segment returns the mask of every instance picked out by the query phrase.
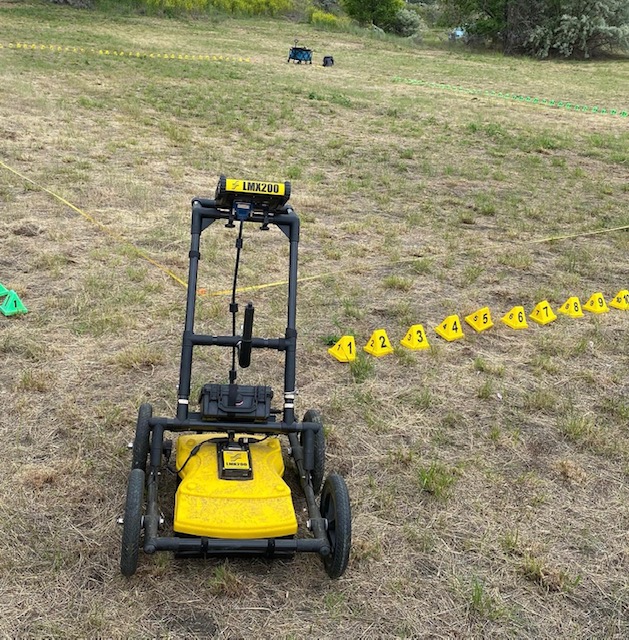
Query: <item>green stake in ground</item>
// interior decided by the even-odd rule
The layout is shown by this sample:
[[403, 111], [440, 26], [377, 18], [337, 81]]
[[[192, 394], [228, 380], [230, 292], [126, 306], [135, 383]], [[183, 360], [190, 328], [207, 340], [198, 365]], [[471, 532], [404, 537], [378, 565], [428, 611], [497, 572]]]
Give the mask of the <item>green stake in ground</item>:
[[0, 312], [6, 316], [11, 316], [22, 313], [27, 313], [27, 309], [15, 291], [11, 289], [8, 293], [2, 305], [0, 305]]

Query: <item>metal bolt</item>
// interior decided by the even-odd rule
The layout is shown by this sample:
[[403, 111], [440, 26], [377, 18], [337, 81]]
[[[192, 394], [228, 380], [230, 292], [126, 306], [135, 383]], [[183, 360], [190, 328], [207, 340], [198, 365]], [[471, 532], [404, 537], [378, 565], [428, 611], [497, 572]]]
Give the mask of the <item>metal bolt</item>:
[[127, 443], [127, 449], [132, 450], [133, 448], [133, 441]]
[[117, 524], [119, 525], [123, 525], [124, 523], [124, 518], [125, 517], [121, 516], [117, 518]]

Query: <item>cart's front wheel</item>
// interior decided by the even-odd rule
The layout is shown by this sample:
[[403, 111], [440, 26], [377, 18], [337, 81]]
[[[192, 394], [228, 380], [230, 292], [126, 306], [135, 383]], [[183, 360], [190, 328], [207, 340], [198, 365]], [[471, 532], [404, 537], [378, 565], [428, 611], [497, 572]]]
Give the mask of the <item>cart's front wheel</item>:
[[330, 474], [326, 480], [321, 495], [321, 504], [320, 509], [322, 517], [327, 520], [327, 535], [330, 546], [330, 554], [323, 557], [324, 567], [329, 577], [334, 579], [340, 577], [347, 568], [351, 544], [351, 510], [348, 489], [342, 476], [335, 474]]
[[142, 509], [144, 493], [145, 475], [144, 469], [132, 469], [129, 475], [126, 503], [124, 516], [120, 567], [123, 575], [130, 576], [134, 574], [138, 563], [139, 545], [142, 526]]
[[133, 444], [132, 457], [132, 469], [140, 469], [146, 472], [146, 466], [150, 443], [150, 428], [149, 421], [152, 416], [152, 406], [148, 403], [143, 403], [139, 409], [135, 436]]
[[[319, 493], [322, 485], [325, 473], [325, 438], [322, 420], [318, 411], [311, 409], [306, 412], [302, 422], [313, 422], [321, 425], [318, 431], [315, 432], [314, 441], [314, 468], [311, 472], [311, 478], [312, 486], [315, 496]], [[303, 431], [300, 434], [300, 442], [303, 447]]]

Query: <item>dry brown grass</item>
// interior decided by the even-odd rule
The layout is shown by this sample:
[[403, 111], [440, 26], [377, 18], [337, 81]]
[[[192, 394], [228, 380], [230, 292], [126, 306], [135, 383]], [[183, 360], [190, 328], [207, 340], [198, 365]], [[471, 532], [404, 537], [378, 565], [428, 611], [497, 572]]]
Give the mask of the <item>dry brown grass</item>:
[[[547, 299], [556, 309], [569, 295], [611, 294], [629, 286], [627, 231], [549, 242], [538, 239], [628, 224], [627, 120], [567, 112], [392, 83], [395, 74], [622, 107], [627, 65], [614, 61], [579, 66], [420, 50], [343, 35], [317, 34], [304, 25], [230, 20], [220, 23], [97, 16], [5, 2], [0, 9], [7, 41], [61, 42], [154, 50], [251, 55], [253, 64], [200, 64], [0, 50], [0, 160], [77, 205], [183, 278], [187, 268], [189, 200], [195, 195], [210, 195], [220, 173], [293, 180], [294, 205], [303, 218], [301, 276], [329, 274], [302, 284], [299, 296], [299, 408], [321, 408], [328, 431], [329, 467], [346, 475], [352, 497], [354, 542], [349, 569], [339, 582], [329, 582], [316, 558], [303, 555], [288, 563], [241, 560], [175, 561], [168, 556], [142, 557], [137, 575], [126, 581], [118, 572], [119, 530], [129, 459], [127, 448], [140, 402], [151, 401], [159, 414], [173, 414], [184, 305], [183, 287], [74, 211], [5, 169], [0, 169], [0, 282], [20, 292], [30, 314], [0, 320], [0, 427], [6, 470], [0, 483], [2, 637], [57, 638], [623, 638], [629, 635], [628, 529], [629, 419], [629, 313], [617, 311], [515, 332], [497, 321], [511, 306]], [[433, 350], [366, 360], [363, 382], [326, 355], [326, 341], [351, 330], [361, 347], [375, 328], [385, 328], [395, 346], [416, 321], [426, 327]], [[276, 235], [250, 233], [245, 242], [243, 285], [282, 280], [286, 246]], [[233, 241], [222, 228], [207, 234], [200, 284], [212, 292], [230, 287]], [[449, 313], [463, 315], [489, 304], [496, 327], [447, 345], [431, 329]], [[282, 289], [252, 291], [259, 335], [277, 336], [284, 328]], [[295, 35], [337, 60], [335, 68], [287, 66], [283, 58]], [[198, 330], [229, 332], [226, 298], [206, 296], [200, 304]], [[194, 385], [226, 376], [228, 354], [207, 352], [197, 358]], [[246, 379], [281, 385], [281, 369], [271, 354], [260, 354]]]

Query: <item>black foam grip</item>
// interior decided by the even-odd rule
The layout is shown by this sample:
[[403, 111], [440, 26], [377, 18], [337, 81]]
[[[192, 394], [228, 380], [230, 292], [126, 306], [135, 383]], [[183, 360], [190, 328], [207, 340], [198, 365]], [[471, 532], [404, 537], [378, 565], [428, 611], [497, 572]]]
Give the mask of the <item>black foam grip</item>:
[[239, 366], [245, 368], [250, 367], [252, 346], [252, 335], [254, 312], [254, 306], [250, 301], [246, 307], [244, 313], [243, 334], [239, 354]]

